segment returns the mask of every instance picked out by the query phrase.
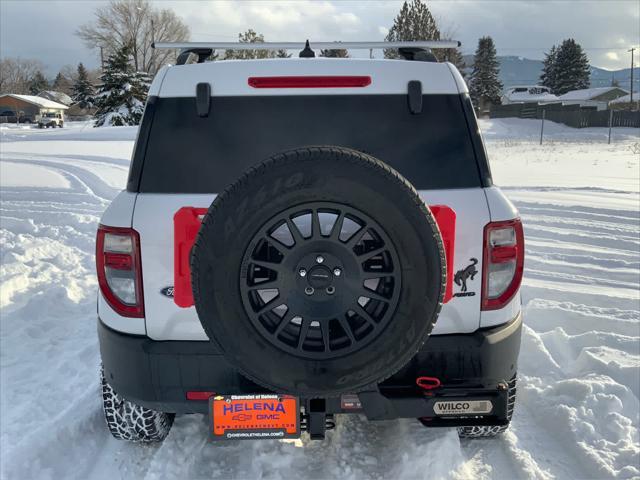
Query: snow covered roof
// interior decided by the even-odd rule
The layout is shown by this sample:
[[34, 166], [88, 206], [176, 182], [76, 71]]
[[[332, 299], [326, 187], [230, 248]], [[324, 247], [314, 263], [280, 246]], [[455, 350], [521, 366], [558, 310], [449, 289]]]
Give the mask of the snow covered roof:
[[38, 97], [40, 97], [69, 106], [73, 103], [73, 99], [70, 96], [63, 92], [55, 91], [43, 91], [38, 94]]
[[609, 92], [613, 90], [619, 90], [625, 92], [627, 91], [618, 87], [600, 87], [596, 88], [593, 88], [576, 90], [568, 92], [558, 97], [562, 100], [591, 100], [601, 95]]
[[503, 97], [510, 103], [536, 102], [537, 103], [559, 101], [559, 98], [555, 95], [550, 93], [548, 88], [540, 85], [523, 85], [521, 86], [513, 86], [506, 89]]
[[12, 94], [6, 94], [0, 96], [0, 98], [7, 96], [22, 100], [26, 102], [34, 104], [44, 108], [59, 109], [67, 110], [69, 107], [61, 103], [56, 102], [48, 99], [37, 96], [28, 95]]
[[[630, 103], [631, 101], [631, 94], [626, 94], [628, 95], [625, 95], [610, 101], [609, 103]], [[640, 101], [640, 93], [638, 92], [634, 92], [634, 102], [636, 102]]]

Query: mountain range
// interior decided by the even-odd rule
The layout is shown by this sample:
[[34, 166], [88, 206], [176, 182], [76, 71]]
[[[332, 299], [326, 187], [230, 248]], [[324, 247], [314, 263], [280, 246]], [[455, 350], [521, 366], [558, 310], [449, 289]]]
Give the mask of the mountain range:
[[[538, 84], [543, 64], [541, 60], [534, 60], [516, 56], [497, 56], [500, 63], [500, 78], [505, 88], [517, 85], [533, 85]], [[599, 67], [591, 66], [591, 87], [604, 87], [611, 86], [614, 79], [620, 87], [629, 90], [631, 72], [630, 68], [615, 70], [607, 70]], [[640, 67], [634, 67], [634, 92], [640, 91]], [[473, 55], [465, 55], [464, 60], [466, 65], [465, 72], [467, 75], [471, 73], [473, 62]]]

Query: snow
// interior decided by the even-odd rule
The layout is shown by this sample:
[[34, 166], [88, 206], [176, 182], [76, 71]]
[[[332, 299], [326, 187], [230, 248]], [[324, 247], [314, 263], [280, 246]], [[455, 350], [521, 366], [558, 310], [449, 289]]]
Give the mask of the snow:
[[581, 89], [568, 92], [559, 96], [560, 100], [591, 100], [597, 97], [610, 91], [615, 90], [626, 91], [618, 87], [597, 87], [593, 88]]
[[115, 441], [106, 431], [100, 405], [98, 378], [99, 357], [95, 326], [94, 234], [101, 213], [125, 183], [136, 130], [131, 127], [92, 128], [86, 123], [71, 123], [63, 129], [44, 130], [0, 126], [1, 247], [0, 334], [0, 474], [2, 478], [292, 478], [373, 478], [640, 478], [640, 252], [640, 130], [618, 128], [608, 146], [606, 129], [574, 129], [546, 122], [544, 144], [538, 146], [539, 120], [500, 119], [481, 122], [495, 180], [520, 209], [526, 231], [526, 271], [522, 290], [525, 322], [519, 368], [518, 401], [511, 429], [502, 437], [484, 441], [459, 440], [453, 429], [425, 429], [413, 420], [370, 423], [359, 417], [339, 417], [337, 427], [323, 442], [297, 441], [231, 442], [216, 446], [207, 440], [207, 420], [201, 415], [180, 416], [163, 445], [144, 446]]

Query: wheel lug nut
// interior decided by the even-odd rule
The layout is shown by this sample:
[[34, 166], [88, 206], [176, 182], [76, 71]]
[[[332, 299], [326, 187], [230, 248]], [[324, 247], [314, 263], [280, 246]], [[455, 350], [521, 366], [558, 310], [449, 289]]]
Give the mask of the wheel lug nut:
[[332, 286], [330, 286], [326, 288], [326, 293], [330, 295], [334, 294], [335, 292], [335, 288]]
[[299, 276], [301, 277], [305, 277], [307, 273], [307, 272], [304, 268], [300, 268], [302, 269], [299, 269]]
[[334, 276], [340, 276], [341, 274], [342, 273], [340, 268], [334, 268], [333, 272]]
[[324, 257], [323, 257], [319, 255], [319, 256], [316, 257], [316, 262], [320, 264], [324, 262]]
[[311, 287], [306, 287], [305, 290], [305, 294], [309, 295], [313, 295], [314, 291], [315, 290]]

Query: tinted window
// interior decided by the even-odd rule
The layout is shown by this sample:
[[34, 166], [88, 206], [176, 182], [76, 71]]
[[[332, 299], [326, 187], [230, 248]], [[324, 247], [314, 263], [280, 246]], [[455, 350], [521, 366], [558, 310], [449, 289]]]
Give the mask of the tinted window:
[[195, 98], [157, 98], [143, 121], [139, 142], [147, 140], [146, 147], [137, 145], [128, 186], [130, 190], [161, 193], [205, 193], [218, 192], [237, 179], [249, 166], [282, 151], [310, 145], [331, 145], [347, 147], [368, 153], [386, 162], [403, 174], [418, 189], [464, 188], [482, 186], [472, 135], [467, 124], [462, 98], [457, 95], [424, 95], [422, 114], [413, 115], [409, 112], [406, 95], [354, 95], [339, 96], [212, 97], [209, 117], [197, 117]]

